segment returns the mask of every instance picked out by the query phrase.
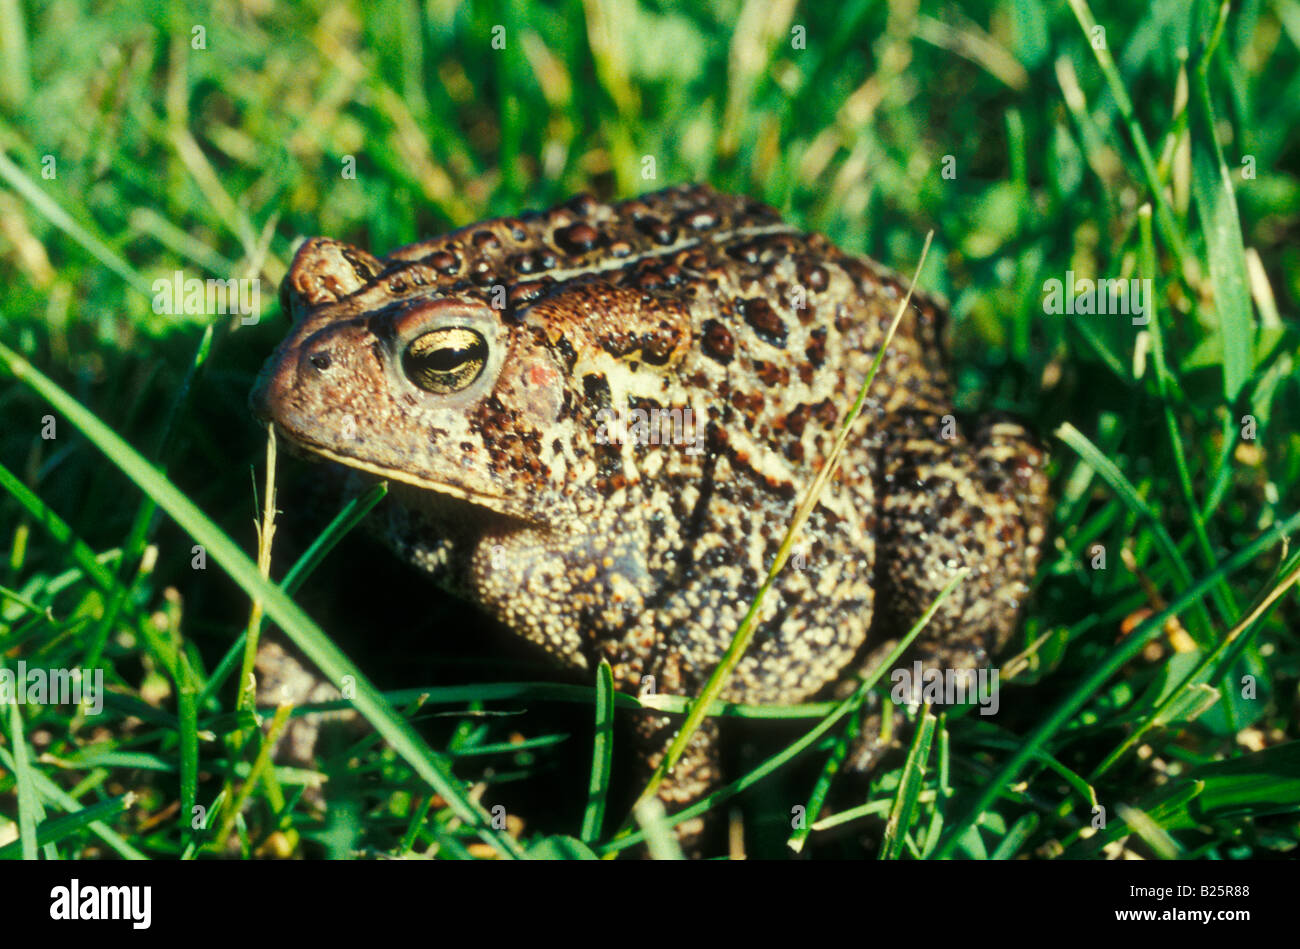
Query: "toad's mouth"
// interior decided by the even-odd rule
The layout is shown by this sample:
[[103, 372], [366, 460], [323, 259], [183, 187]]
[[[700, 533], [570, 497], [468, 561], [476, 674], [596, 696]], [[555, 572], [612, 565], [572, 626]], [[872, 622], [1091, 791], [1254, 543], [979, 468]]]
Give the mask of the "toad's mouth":
[[401, 492], [402, 504], [447, 513], [445, 499], [449, 498], [523, 524], [539, 526], [517, 503], [505, 497], [478, 492], [458, 485], [428, 480], [404, 471], [393, 469], [341, 453], [291, 432], [276, 421], [274, 428], [278, 437], [290, 446], [292, 452], [311, 461], [329, 461], [383, 480], [395, 481], [407, 489]]

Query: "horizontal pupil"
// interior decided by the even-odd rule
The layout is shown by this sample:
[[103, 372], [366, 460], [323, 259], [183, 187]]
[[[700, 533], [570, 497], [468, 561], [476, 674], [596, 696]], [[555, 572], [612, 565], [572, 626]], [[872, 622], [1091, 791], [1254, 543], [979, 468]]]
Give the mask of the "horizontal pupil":
[[427, 365], [435, 371], [451, 371], [474, 357], [469, 349], [446, 347], [434, 351], [426, 357]]

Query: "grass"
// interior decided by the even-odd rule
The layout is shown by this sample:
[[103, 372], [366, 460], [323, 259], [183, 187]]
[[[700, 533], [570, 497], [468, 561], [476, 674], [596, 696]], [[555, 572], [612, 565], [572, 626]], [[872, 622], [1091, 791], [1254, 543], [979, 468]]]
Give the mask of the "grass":
[[[258, 562], [266, 441], [244, 405], [256, 371], [285, 329], [272, 297], [300, 235], [329, 234], [379, 252], [487, 216], [546, 206], [581, 190], [621, 197], [692, 179], [764, 199], [801, 224], [906, 272], [935, 235], [918, 283], [951, 299], [958, 408], [1014, 410], [1052, 441], [1053, 537], [1017, 642], [1004, 659], [1000, 714], [901, 712], [923, 723], [864, 786], [839, 772], [862, 695], [790, 709], [711, 706], [737, 729], [727, 787], [701, 807], [737, 811], [749, 856], [1254, 858], [1296, 851], [1300, 837], [1300, 611], [1295, 592], [1300, 460], [1294, 312], [1300, 299], [1300, 0], [1218, 3], [1016, 0], [781, 5], [733, 2], [682, 9], [649, 3], [291, 5], [262, 14], [220, 5], [206, 18], [132, 2], [93, 16], [76, 5], [0, 3], [0, 664], [102, 669], [110, 690], [101, 716], [60, 705], [8, 705], [0, 716], [0, 857], [202, 858], [216, 855], [615, 856], [645, 838], [654, 854], [672, 855], [671, 816], [630, 807], [622, 727], [636, 702], [601, 681], [558, 684], [550, 667], [350, 534], [366, 503], [313, 518], [301, 488], [312, 472], [282, 461], [279, 534]], [[350, 676], [373, 734], [339, 736], [310, 769], [273, 763], [239, 683], [262, 628], [276, 625], [332, 676]], [[188, 276], [262, 278], [263, 320], [155, 314], [150, 287], [180, 269]], [[1046, 281], [1150, 279], [1151, 323], [1045, 312]], [[281, 725], [309, 708], [264, 712]]]

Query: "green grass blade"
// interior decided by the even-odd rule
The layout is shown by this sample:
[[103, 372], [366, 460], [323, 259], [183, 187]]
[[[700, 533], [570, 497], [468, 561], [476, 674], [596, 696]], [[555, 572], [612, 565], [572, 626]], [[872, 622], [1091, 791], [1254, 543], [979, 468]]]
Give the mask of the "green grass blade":
[[1021, 817], [1010, 829], [989, 857], [992, 860], [1008, 860], [1014, 858], [1037, 828], [1040, 820], [1037, 814], [1029, 813]]
[[281, 586], [289, 595], [293, 595], [338, 543], [386, 496], [388, 489], [387, 482], [381, 482], [348, 502], [297, 561], [284, 577]]
[[813, 824], [824, 805], [835, 777], [838, 773], [860, 728], [861, 717], [860, 712], [852, 715], [844, 732], [837, 740], [810, 795], [804, 810], [804, 822], [794, 830], [787, 842], [787, 846], [795, 853], [801, 852], [813, 828]]
[[180, 746], [180, 794], [181, 810], [180, 819], [184, 826], [189, 826], [197, 801], [199, 758], [197, 714], [197, 688], [188, 682], [180, 687], [177, 697], [179, 722], [178, 735]]
[[[36, 829], [44, 816], [34, 786], [33, 776], [35, 772], [31, 765], [20, 712], [17, 701], [9, 701], [9, 738], [13, 751], [13, 764], [18, 810], [19, 840], [9, 845], [26, 860], [37, 860], [38, 839]], [[6, 668], [0, 663], [0, 669]]]
[[1159, 821], [1140, 809], [1120, 803], [1116, 808], [1116, 813], [1150, 848], [1161, 859], [1177, 859], [1181, 851], [1177, 843], [1161, 825]]
[[[95, 823], [101, 823], [114, 818], [131, 807], [134, 802], [135, 794], [128, 793], [87, 806], [72, 813], [42, 821], [33, 833], [32, 840], [44, 845], [53, 845]], [[23, 844], [21, 852], [24, 859], [35, 859], [27, 856], [26, 848], [27, 839], [0, 847], [0, 859], [13, 859], [20, 854], [19, 844]]]
[[[1164, 347], [1164, 335], [1154, 294], [1148, 325], [1158, 393], [1174, 459], [1175, 469], [1195, 534], [1204, 567], [1213, 570], [1218, 564], [1209, 538], [1205, 519], [1201, 514], [1194, 490], [1181, 435], [1175, 415], [1171, 389], [1176, 385], [1167, 365]], [[1141, 243], [1141, 271], [1154, 282], [1156, 278], [1156, 255], [1151, 226], [1151, 210], [1149, 204], [1139, 209], [1138, 217]], [[1215, 602], [1222, 618], [1226, 620], [1239, 612], [1235, 597], [1225, 579], [1214, 591]]]
[[927, 703], [924, 707], [905, 762], [881, 843], [880, 852], [881, 859], [890, 860], [898, 859], [902, 852], [905, 836], [914, 818], [919, 794], [925, 779], [926, 768], [937, 720]]
[[[290, 596], [295, 594], [329, 553], [373, 508], [387, 494], [387, 482], [381, 482], [348, 502], [288, 571], [280, 585]], [[200, 708], [220, 689], [243, 659], [248, 631], [244, 631], [226, 652], [205, 684], [198, 701]], [[260, 621], [265, 624], [265, 613]]]
[[1203, 783], [1203, 789], [1194, 802], [1192, 812], [1201, 819], [1220, 819], [1245, 814], [1290, 813], [1300, 811], [1300, 741], [1291, 741], [1236, 758], [1202, 765], [1192, 770], [1187, 777]]
[[1237, 398], [1254, 368], [1254, 345], [1255, 329], [1240, 220], [1230, 176], [1216, 133], [1216, 120], [1209, 87], [1208, 72], [1213, 51], [1227, 15], [1229, 5], [1226, 1], [1221, 7], [1214, 35], [1191, 69], [1191, 102], [1192, 186], [1204, 234], [1223, 356], [1224, 392], [1229, 403]]
[[580, 839], [589, 845], [599, 837], [603, 823], [611, 773], [615, 689], [612, 677], [612, 670], [608, 662], [603, 659], [597, 669], [595, 705], [596, 715], [592, 767], [588, 791], [588, 798], [583, 820]]
[[100, 563], [95, 552], [75, 534], [68, 524], [4, 466], [0, 463], [0, 487], [9, 493], [35, 520], [41, 524], [56, 543], [67, 547], [70, 555], [92, 583], [107, 594], [113, 595], [120, 585], [110, 570]]
[[683, 860], [683, 854], [670, 825], [667, 819], [663, 803], [657, 798], [650, 798], [637, 803], [634, 812], [635, 819], [641, 827], [650, 856], [656, 860]]

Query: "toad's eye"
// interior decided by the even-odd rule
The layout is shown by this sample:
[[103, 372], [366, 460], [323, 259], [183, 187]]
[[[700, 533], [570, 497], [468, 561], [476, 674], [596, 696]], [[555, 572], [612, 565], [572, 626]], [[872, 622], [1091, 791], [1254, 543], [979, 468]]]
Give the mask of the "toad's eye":
[[437, 394], [449, 394], [466, 388], [476, 380], [485, 366], [487, 355], [487, 344], [483, 336], [475, 330], [462, 327], [451, 327], [432, 331], [416, 338], [407, 348], [401, 357], [403, 370], [412, 383], [427, 391]]

